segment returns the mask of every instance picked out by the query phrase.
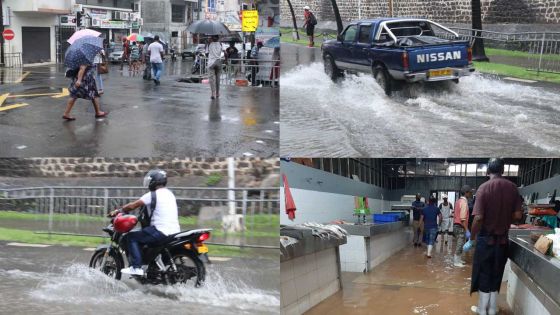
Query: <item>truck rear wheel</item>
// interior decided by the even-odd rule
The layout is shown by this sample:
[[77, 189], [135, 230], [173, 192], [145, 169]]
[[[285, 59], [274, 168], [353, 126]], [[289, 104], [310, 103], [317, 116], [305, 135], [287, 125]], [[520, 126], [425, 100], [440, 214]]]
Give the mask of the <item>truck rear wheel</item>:
[[338, 68], [335, 63], [331, 55], [326, 55], [324, 58], [324, 70], [325, 72], [333, 82], [337, 82], [337, 81], [341, 76], [342, 78], [342, 73]]
[[393, 88], [395, 84], [395, 80], [391, 77], [386, 68], [380, 65], [379, 65], [374, 68], [373, 74], [375, 79], [380, 86], [384, 91], [387, 96], [391, 96], [393, 91]]

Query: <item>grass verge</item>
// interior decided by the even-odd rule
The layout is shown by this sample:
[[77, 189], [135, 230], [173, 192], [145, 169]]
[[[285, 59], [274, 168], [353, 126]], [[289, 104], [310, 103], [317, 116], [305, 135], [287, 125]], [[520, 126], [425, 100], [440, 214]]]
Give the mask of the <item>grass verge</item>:
[[[109, 239], [103, 238], [83, 236], [61, 235], [37, 234], [32, 231], [7, 228], [0, 228], [0, 241], [41, 244], [69, 246], [86, 247], [96, 247], [101, 244], [109, 243]], [[249, 248], [244, 248], [216, 245], [208, 245], [210, 257], [214, 256], [227, 257], [252, 257], [256, 256], [263, 257], [274, 257], [275, 250], [269, 250], [267, 249], [264, 256], [260, 250]]]
[[508, 76], [523, 79], [540, 81], [544, 81], [556, 83], [560, 83], [560, 74], [541, 72], [537, 75], [537, 72], [531, 71], [527, 71], [525, 67], [513, 66], [512, 65], [500, 64], [489, 62], [475, 62], [474, 63], [476, 70], [482, 73], [497, 74], [497, 75]]
[[[531, 58], [538, 59], [540, 55], [536, 54], [531, 54], [527, 52], [515, 50], [500, 49], [494, 48], [485, 48], [485, 52], [487, 56], [501, 56], [521, 58]], [[554, 60], [556, 61], [560, 60], [560, 55], [552, 54], [543, 54], [543, 60]]]

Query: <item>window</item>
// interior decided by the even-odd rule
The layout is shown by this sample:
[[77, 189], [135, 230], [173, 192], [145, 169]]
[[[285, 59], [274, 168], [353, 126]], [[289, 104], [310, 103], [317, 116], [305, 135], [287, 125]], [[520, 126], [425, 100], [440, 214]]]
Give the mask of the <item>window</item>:
[[172, 15], [171, 20], [173, 23], [184, 23], [185, 21], [185, 6], [183, 5], [172, 5], [171, 7], [171, 11]]
[[348, 27], [344, 33], [344, 42], [352, 42], [355, 40], [357, 31], [357, 25], [352, 25]]
[[360, 30], [358, 42], [361, 43], [369, 44], [370, 42], [371, 25], [362, 25], [361, 27], [360, 25]]
[[171, 33], [171, 37], [174, 38], [178, 37], [178, 31], [172, 31]]

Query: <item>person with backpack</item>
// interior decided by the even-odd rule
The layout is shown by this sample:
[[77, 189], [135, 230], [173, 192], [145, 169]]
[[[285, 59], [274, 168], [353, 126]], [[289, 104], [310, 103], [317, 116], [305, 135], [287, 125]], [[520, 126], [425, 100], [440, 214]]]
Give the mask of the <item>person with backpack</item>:
[[[142, 230], [128, 233], [126, 237], [130, 256], [130, 267], [122, 269], [121, 272], [126, 274], [143, 276], [141, 247], [144, 245], [156, 244], [163, 240], [168, 236], [180, 232], [180, 228], [178, 216], [178, 209], [176, 199], [172, 191], [166, 188], [167, 182], [167, 176], [166, 172], [160, 169], [153, 169], [148, 172], [144, 178], [143, 183], [144, 188], [148, 188], [150, 190], [139, 199], [125, 205], [120, 209], [115, 210], [110, 213], [110, 216], [115, 216], [120, 212], [127, 213], [137, 208], [145, 207], [141, 211], [140, 222], [144, 221]], [[145, 219], [141, 218], [145, 215]]]
[[309, 6], [305, 6], [304, 9], [304, 23], [303, 27], [306, 31], [306, 33], [309, 38], [309, 43], [308, 47], [314, 47], [314, 29], [317, 23], [317, 19], [311, 11]]

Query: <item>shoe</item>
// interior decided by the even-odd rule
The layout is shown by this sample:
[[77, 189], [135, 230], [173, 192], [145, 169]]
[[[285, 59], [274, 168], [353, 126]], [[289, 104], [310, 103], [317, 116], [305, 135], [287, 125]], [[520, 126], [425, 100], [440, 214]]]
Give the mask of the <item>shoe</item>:
[[131, 266], [127, 268], [121, 269], [121, 273], [126, 274], [132, 275], [143, 276], [144, 274], [144, 272], [142, 268], [136, 268]]
[[160, 80], [156, 80], [156, 85], [160, 85]]
[[490, 313], [487, 311], [490, 295], [490, 293], [485, 293], [481, 291], [478, 291], [479, 295], [479, 297], [478, 306], [471, 306], [471, 312], [481, 315], [486, 315]]
[[157, 80], [155, 79], [153, 79], [154, 83], [157, 84]]
[[465, 267], [464, 263], [461, 261], [459, 256], [455, 255], [454, 256], [454, 266], [457, 267]]
[[108, 116], [109, 113], [107, 112], [102, 112], [102, 114], [97, 114], [96, 113], [95, 118], [103, 118], [107, 116]]
[[62, 118], [67, 121], [73, 121], [77, 119], [74, 117], [63, 115]]

